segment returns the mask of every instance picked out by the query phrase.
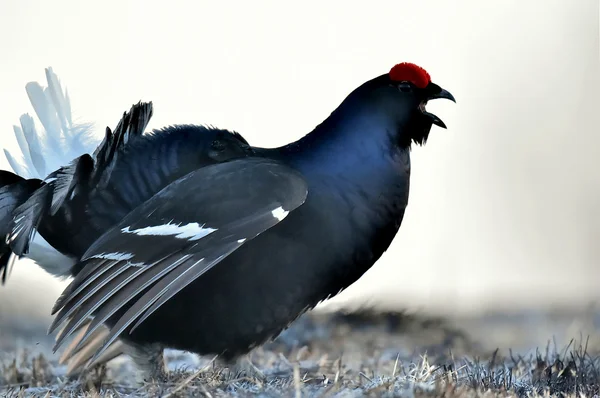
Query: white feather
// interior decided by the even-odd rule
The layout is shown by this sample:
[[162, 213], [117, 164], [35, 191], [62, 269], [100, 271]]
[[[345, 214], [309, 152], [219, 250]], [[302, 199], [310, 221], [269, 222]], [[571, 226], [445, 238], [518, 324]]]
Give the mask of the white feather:
[[91, 124], [74, 124], [68, 92], [61, 85], [58, 77], [51, 68], [45, 68], [47, 87], [43, 87], [39, 82], [28, 82], [25, 87], [26, 91], [41, 127], [36, 127], [34, 120], [29, 114], [23, 114], [20, 118], [20, 126], [14, 126], [14, 133], [19, 145], [20, 153], [4, 151], [13, 171], [24, 178], [36, 178], [43, 179], [50, 173], [63, 166], [68, 165], [71, 161], [85, 153], [92, 154], [100, 142], [102, 137], [95, 136]]
[[38, 82], [31, 82], [26, 85], [26, 90], [35, 112], [43, 127], [38, 136], [41, 143], [44, 147], [53, 151], [55, 155], [60, 154], [61, 150], [58, 138], [51, 132], [57, 132], [61, 131], [55, 108], [54, 109], [51, 96]]
[[194, 241], [199, 240], [217, 230], [209, 227], [205, 227], [205, 224], [189, 223], [184, 225], [178, 224], [173, 224], [170, 222], [166, 224], [157, 226], [150, 226], [138, 229], [130, 230], [129, 226], [120, 230], [124, 233], [135, 234], [142, 236], [174, 236], [178, 239], [186, 239], [190, 241]]
[[46, 164], [42, 150], [42, 146], [40, 142], [40, 135], [37, 130], [33, 118], [28, 114], [23, 114], [20, 118], [21, 127], [25, 138], [28, 144], [30, 157], [31, 155], [32, 164], [28, 165], [31, 170], [35, 170], [39, 178], [46, 175]]
[[[26, 113], [20, 116], [20, 125], [13, 128], [20, 152], [4, 150], [5, 154], [10, 166], [15, 173], [27, 179], [33, 178], [44, 179], [52, 172], [71, 163], [72, 161], [85, 153], [93, 154], [102, 137], [95, 136], [91, 124], [74, 124], [69, 96], [67, 91], [63, 89], [57, 76], [50, 67], [45, 72], [47, 83], [47, 88], [36, 82], [30, 82], [24, 86], [36, 116], [41, 127], [37, 126], [33, 117]], [[56, 250], [37, 233], [30, 244], [30, 250], [26, 256], [36, 262], [45, 270], [54, 276], [67, 276], [74, 263], [74, 259], [66, 256]]]
[[272, 211], [272, 215], [280, 221], [282, 221], [289, 213], [289, 211], [284, 210], [283, 207], [280, 206]]
[[119, 252], [116, 252], [112, 253], [103, 253], [92, 256], [92, 258], [107, 259], [107, 260], [120, 261], [125, 261], [134, 258], [134, 255], [131, 253]]
[[53, 72], [52, 68], [47, 68], [45, 71], [48, 84], [48, 92], [54, 104], [58, 119], [64, 132], [70, 132], [72, 121], [70, 113], [70, 108], [66, 93], [63, 93], [57, 75]]
[[16, 138], [24, 158], [25, 164], [32, 164], [32, 161], [29, 150], [29, 146], [21, 128], [18, 126], [14, 125], [13, 128]]
[[54, 276], [63, 277], [69, 276], [71, 269], [76, 262], [74, 258], [65, 255], [54, 249], [40, 234], [35, 234], [34, 238], [30, 244], [30, 250], [26, 257], [34, 261], [47, 272]]
[[4, 152], [9, 164], [15, 173], [23, 177], [27, 177], [31, 174], [30, 173], [27, 168], [27, 167], [21, 164], [14, 158], [12, 154], [5, 149], [4, 148]]

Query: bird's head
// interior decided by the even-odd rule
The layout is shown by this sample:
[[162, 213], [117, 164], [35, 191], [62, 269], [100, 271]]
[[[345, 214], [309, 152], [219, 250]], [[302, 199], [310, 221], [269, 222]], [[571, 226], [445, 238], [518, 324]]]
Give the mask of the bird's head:
[[357, 89], [353, 94], [357, 94], [358, 103], [366, 105], [370, 114], [376, 113], [379, 118], [391, 121], [395, 126], [396, 142], [401, 146], [410, 146], [412, 142], [421, 145], [427, 141], [432, 125], [447, 128], [440, 118], [426, 110], [427, 102], [434, 99], [444, 98], [456, 102], [452, 94], [431, 81], [429, 73], [421, 67], [412, 63], [404, 62], [396, 65], [387, 73], [367, 82]]

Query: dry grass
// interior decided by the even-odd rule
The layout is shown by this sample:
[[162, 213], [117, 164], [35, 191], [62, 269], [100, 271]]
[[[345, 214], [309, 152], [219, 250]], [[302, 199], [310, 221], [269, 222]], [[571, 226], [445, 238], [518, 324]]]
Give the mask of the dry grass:
[[127, 359], [112, 362], [109, 367], [98, 368], [81, 378], [69, 380], [63, 377], [64, 369], [41, 355], [3, 355], [1, 396], [12, 397], [30, 396], [43, 397], [186, 397], [190, 396], [209, 397], [235, 396], [240, 397], [332, 397], [395, 396], [420, 397], [531, 396], [596, 397], [600, 395], [600, 346], [582, 337], [562, 349], [553, 343], [538, 351], [525, 356], [497, 350], [488, 351], [464, 332], [441, 320], [423, 318], [402, 314], [375, 314], [365, 312], [349, 315], [326, 315], [312, 314], [304, 316], [279, 338], [254, 352], [252, 360], [267, 376], [266, 382], [240, 377], [216, 366], [212, 358], [202, 358], [175, 351], [167, 352], [172, 377], [167, 383], [136, 386], [132, 382], [133, 367]]

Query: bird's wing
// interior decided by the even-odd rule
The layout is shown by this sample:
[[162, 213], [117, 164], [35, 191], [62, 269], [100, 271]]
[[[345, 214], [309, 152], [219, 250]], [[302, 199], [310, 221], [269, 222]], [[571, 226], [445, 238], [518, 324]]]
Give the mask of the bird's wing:
[[201, 168], [175, 181], [131, 212], [117, 225], [101, 236], [88, 250], [83, 257], [82, 269], [58, 300], [53, 310], [56, 317], [50, 328], [50, 332], [68, 319], [68, 323], [58, 336], [55, 350], [72, 333], [90, 317], [95, 318], [78, 345], [83, 345], [96, 329], [123, 308], [125, 312], [116, 322], [102, 348], [96, 354], [91, 363], [127, 329], [130, 333], [159, 307], [238, 248], [281, 221], [287, 214], [303, 204], [307, 195], [307, 184], [298, 172], [278, 162], [264, 158], [245, 158]]
[[47, 88], [36, 82], [30, 82], [26, 84], [26, 91], [38, 119], [42, 126], [41, 130], [37, 127], [32, 116], [24, 113], [20, 118], [20, 123], [13, 128], [20, 152], [4, 150], [6, 158], [15, 173], [25, 178], [33, 178], [44, 179], [46, 175], [85, 153], [92, 153], [99, 143], [99, 138], [95, 136], [91, 124], [74, 124], [69, 96], [67, 91], [63, 89], [57, 76], [50, 67], [45, 69]]

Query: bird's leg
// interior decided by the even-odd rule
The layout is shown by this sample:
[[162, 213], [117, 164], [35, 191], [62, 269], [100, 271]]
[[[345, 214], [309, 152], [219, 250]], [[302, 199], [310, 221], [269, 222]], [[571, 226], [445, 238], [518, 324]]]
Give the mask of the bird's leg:
[[235, 377], [244, 376], [257, 379], [262, 382], [266, 381], [266, 377], [263, 372], [254, 365], [251, 361], [248, 355], [244, 355], [234, 359], [225, 359], [221, 360], [222, 366], [229, 368], [229, 373]]
[[153, 381], [158, 382], [163, 382], [168, 380], [168, 373], [163, 353], [164, 349], [161, 345], [153, 344], [143, 345], [126, 342], [124, 349], [125, 353], [130, 356], [140, 372], [140, 382], [149, 382]]

